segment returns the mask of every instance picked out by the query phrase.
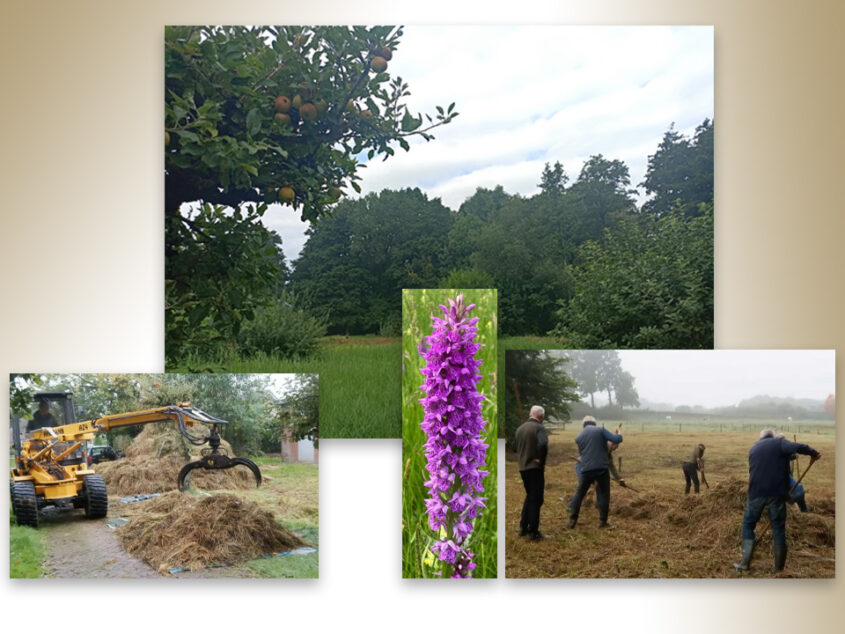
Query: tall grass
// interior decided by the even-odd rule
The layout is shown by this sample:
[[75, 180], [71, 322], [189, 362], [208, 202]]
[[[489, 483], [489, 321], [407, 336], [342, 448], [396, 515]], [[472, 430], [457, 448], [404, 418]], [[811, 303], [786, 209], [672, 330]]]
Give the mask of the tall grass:
[[482, 414], [487, 423], [485, 440], [489, 445], [487, 456], [487, 469], [490, 473], [485, 480], [484, 496], [488, 498], [487, 507], [475, 521], [474, 530], [470, 538], [470, 548], [475, 554], [476, 567], [473, 576], [477, 578], [495, 578], [497, 574], [497, 454], [496, 449], [497, 415], [496, 387], [497, 383], [497, 312], [496, 292], [488, 290], [470, 290], [424, 289], [403, 291], [402, 358], [403, 362], [402, 383], [403, 493], [403, 578], [428, 578], [428, 567], [423, 562], [428, 547], [435, 536], [429, 528], [425, 505], [427, 491], [423, 483], [427, 480], [426, 461], [423, 451], [425, 435], [420, 426], [423, 419], [423, 409], [419, 401], [423, 394], [420, 388], [424, 380], [419, 370], [425, 365], [417, 349], [424, 336], [431, 334], [431, 315], [440, 315], [439, 304], [445, 304], [459, 292], [463, 292], [468, 303], [477, 304], [470, 316], [479, 317], [477, 342], [485, 346], [477, 353], [483, 362], [479, 370], [483, 377], [477, 389], [486, 396], [482, 406]]
[[[398, 438], [401, 432], [400, 413], [400, 344], [398, 339], [358, 337], [350, 337], [340, 341], [328, 338], [322, 342], [320, 350], [313, 358], [293, 360], [270, 356], [260, 353], [250, 357], [230, 356], [223, 359], [187, 358], [183, 370], [212, 367], [216, 371], [240, 373], [317, 373], [319, 377], [319, 393], [320, 437], [325, 438]], [[167, 368], [170, 373], [180, 368]]]

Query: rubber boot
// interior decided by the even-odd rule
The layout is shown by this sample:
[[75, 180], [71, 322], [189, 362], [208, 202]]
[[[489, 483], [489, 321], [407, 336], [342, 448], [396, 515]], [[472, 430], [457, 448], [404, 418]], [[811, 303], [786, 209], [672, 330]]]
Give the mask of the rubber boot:
[[750, 568], [750, 563], [755, 545], [755, 539], [743, 539], [741, 545], [741, 561], [733, 564], [736, 569], [742, 571], [748, 571]]
[[776, 573], [781, 572], [784, 568], [787, 555], [787, 544], [780, 544], [774, 543], [774, 563], [773, 572]]

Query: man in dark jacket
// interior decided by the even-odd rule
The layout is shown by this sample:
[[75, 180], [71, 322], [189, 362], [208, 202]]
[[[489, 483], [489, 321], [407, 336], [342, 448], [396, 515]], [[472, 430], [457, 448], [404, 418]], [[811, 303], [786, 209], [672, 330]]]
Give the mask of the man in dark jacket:
[[539, 530], [540, 510], [544, 500], [544, 471], [548, 449], [548, 434], [543, 422], [545, 413], [543, 407], [536, 405], [530, 409], [530, 418], [516, 430], [515, 442], [518, 459], [518, 466], [526, 494], [522, 510], [519, 534], [535, 540], [544, 539]]
[[33, 413], [33, 417], [27, 426], [26, 431], [31, 432], [46, 427], [54, 427], [57, 425], [56, 420], [52, 413], [51, 414], [48, 401], [43, 398], [39, 400], [39, 408]]
[[764, 429], [760, 435], [760, 439], [749, 450], [749, 481], [746, 505], [742, 525], [741, 561], [733, 564], [739, 570], [748, 570], [756, 541], [754, 530], [766, 506], [771, 524], [774, 549], [774, 565], [773, 572], [780, 572], [784, 568], [787, 554], [786, 533], [786, 500], [790, 495], [789, 472], [789, 463], [791, 456], [797, 453], [811, 456], [813, 462], [822, 456], [819, 452], [805, 444], [791, 442], [784, 438], [777, 438], [773, 429]]
[[591, 416], [586, 416], [583, 420], [583, 428], [575, 440], [579, 450], [581, 469], [581, 474], [575, 496], [570, 505], [570, 517], [569, 528], [575, 528], [584, 496], [591, 485], [596, 482], [596, 497], [599, 504], [600, 522], [599, 526], [604, 528], [609, 526], [607, 519], [609, 514], [610, 488], [608, 441], [617, 445], [623, 441], [621, 434], [616, 434], [596, 425], [596, 419]]
[[703, 456], [705, 449], [704, 444], [699, 444], [693, 449], [690, 460], [683, 462], [682, 468], [685, 478], [685, 495], [690, 493], [691, 483], [694, 487], [694, 493], [698, 494], [700, 490], [700, 485], [698, 476], [698, 472], [703, 470]]

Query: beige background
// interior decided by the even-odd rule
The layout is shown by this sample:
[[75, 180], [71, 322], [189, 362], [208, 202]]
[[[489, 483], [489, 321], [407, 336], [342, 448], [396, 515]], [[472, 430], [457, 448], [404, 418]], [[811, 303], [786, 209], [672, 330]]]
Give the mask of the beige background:
[[[0, 167], [0, 267], [3, 291], [0, 306], [0, 376], [12, 371], [162, 371], [163, 346], [162, 25], [169, 23], [479, 23], [715, 24], [716, 93], [716, 344], [729, 348], [845, 348], [845, 300], [842, 277], [845, 270], [845, 215], [842, 202], [845, 95], [844, 3], [836, 1], [686, 0], [511, 2], [499, 8], [488, 2], [261, 2], [6, 2], [0, 16], [2, 163]], [[373, 482], [399, 460], [399, 443], [325, 442], [321, 480], [322, 580], [311, 584], [259, 585], [257, 591], [216, 584], [212, 590], [235, 604], [214, 622], [222, 627], [248, 616], [272, 627], [280, 613], [259, 608], [291, 601], [300, 607], [284, 624], [321, 622], [338, 628], [376, 595], [383, 606], [377, 627], [423, 628], [426, 621], [408, 617], [428, 605], [458, 597], [444, 588], [399, 583], [399, 545], [394, 535], [373, 535], [372, 526], [392, 527], [398, 514], [398, 483], [371, 485], [368, 494], [390, 502], [369, 507], [363, 526], [345, 521], [359, 513], [360, 482]], [[845, 597], [845, 581], [832, 582], [636, 582], [486, 583], [461, 590], [460, 596], [480, 609], [479, 626], [499, 625], [516, 629], [515, 603], [539, 597], [548, 623], [574, 626], [603, 611], [606, 626], [739, 630], [752, 625], [794, 631], [837, 631], [837, 598]], [[171, 623], [197, 623], [197, 614], [176, 613], [181, 597], [146, 585], [144, 603]], [[38, 609], [34, 585], [6, 584], [18, 606]], [[189, 585], [183, 598], [207, 596], [209, 588]], [[96, 587], [107, 596], [125, 596], [126, 586]], [[376, 544], [362, 562], [361, 542]], [[0, 412], [7, 409], [7, 394], [0, 390]], [[530, 59], [530, 44], [513, 54]], [[92, 584], [74, 584], [75, 595]], [[127, 627], [132, 632], [140, 622], [130, 618]], [[319, 610], [328, 601], [337, 609]]]

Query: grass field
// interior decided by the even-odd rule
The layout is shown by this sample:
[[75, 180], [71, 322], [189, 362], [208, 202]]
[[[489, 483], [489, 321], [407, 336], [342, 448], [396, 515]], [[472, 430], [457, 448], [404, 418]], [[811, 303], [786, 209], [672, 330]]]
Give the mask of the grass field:
[[[432, 576], [423, 561], [428, 548], [435, 536], [429, 528], [425, 505], [427, 491], [423, 483], [427, 480], [426, 461], [423, 451], [426, 436], [420, 427], [423, 417], [423, 409], [419, 401], [423, 379], [419, 371], [425, 363], [418, 353], [418, 346], [425, 335], [431, 334], [431, 313], [441, 314], [437, 304], [446, 304], [447, 298], [456, 295], [455, 291], [421, 290], [403, 294], [403, 334], [402, 345], [403, 367], [402, 381], [403, 473], [403, 578], [419, 578]], [[485, 480], [484, 496], [488, 498], [487, 507], [475, 521], [469, 544], [470, 550], [475, 553], [476, 568], [472, 575], [477, 578], [495, 578], [497, 574], [497, 494], [496, 477], [497, 467], [496, 438], [497, 419], [496, 384], [496, 308], [495, 295], [487, 291], [463, 291], [468, 302], [478, 304], [471, 316], [479, 317], [477, 342], [485, 346], [478, 354], [483, 361], [480, 371], [483, 377], [478, 390], [487, 397], [482, 406], [482, 414], [487, 423], [486, 441], [490, 447], [487, 453], [487, 469], [490, 473]]]
[[[533, 543], [516, 535], [524, 492], [516, 465], [509, 454], [506, 464], [506, 577], [739, 577], [731, 563], [739, 559], [740, 532], [747, 487], [747, 452], [767, 422], [754, 420], [752, 431], [639, 431], [637, 424], [623, 427], [624, 441], [614, 455], [622, 460], [622, 476], [638, 493], [612, 483], [610, 515], [611, 529], [599, 529], [593, 493], [589, 493], [583, 503], [577, 528], [569, 530], [566, 504], [577, 486], [572, 456], [578, 454], [574, 441], [579, 426], [552, 430], [546, 474], [545, 502], [541, 516], [541, 529], [548, 539]], [[789, 506], [787, 525], [789, 552], [784, 577], [833, 577], [835, 573], [835, 522], [834, 465], [835, 441], [832, 428], [821, 426], [796, 437], [824, 454], [803, 480], [811, 513], [803, 514]], [[699, 442], [706, 444], [705, 471], [710, 488], [702, 487], [701, 494], [685, 496], [681, 463]], [[757, 527], [759, 541], [748, 577], [771, 577], [772, 541], [764, 518]], [[809, 459], [800, 455], [799, 468], [803, 471]], [[616, 423], [605, 421], [604, 425], [613, 430]]]
[[[320, 437], [325, 438], [397, 438], [401, 436], [400, 368], [401, 346], [399, 338], [365, 336], [361, 337], [327, 337], [322, 340], [320, 350], [314, 358], [301, 360], [288, 360], [261, 355], [250, 358], [230, 358], [220, 361], [190, 359], [186, 360], [186, 368], [200, 368], [213, 365], [217, 371], [240, 373], [319, 373], [320, 405]], [[171, 373], [180, 368], [168, 368]]]

